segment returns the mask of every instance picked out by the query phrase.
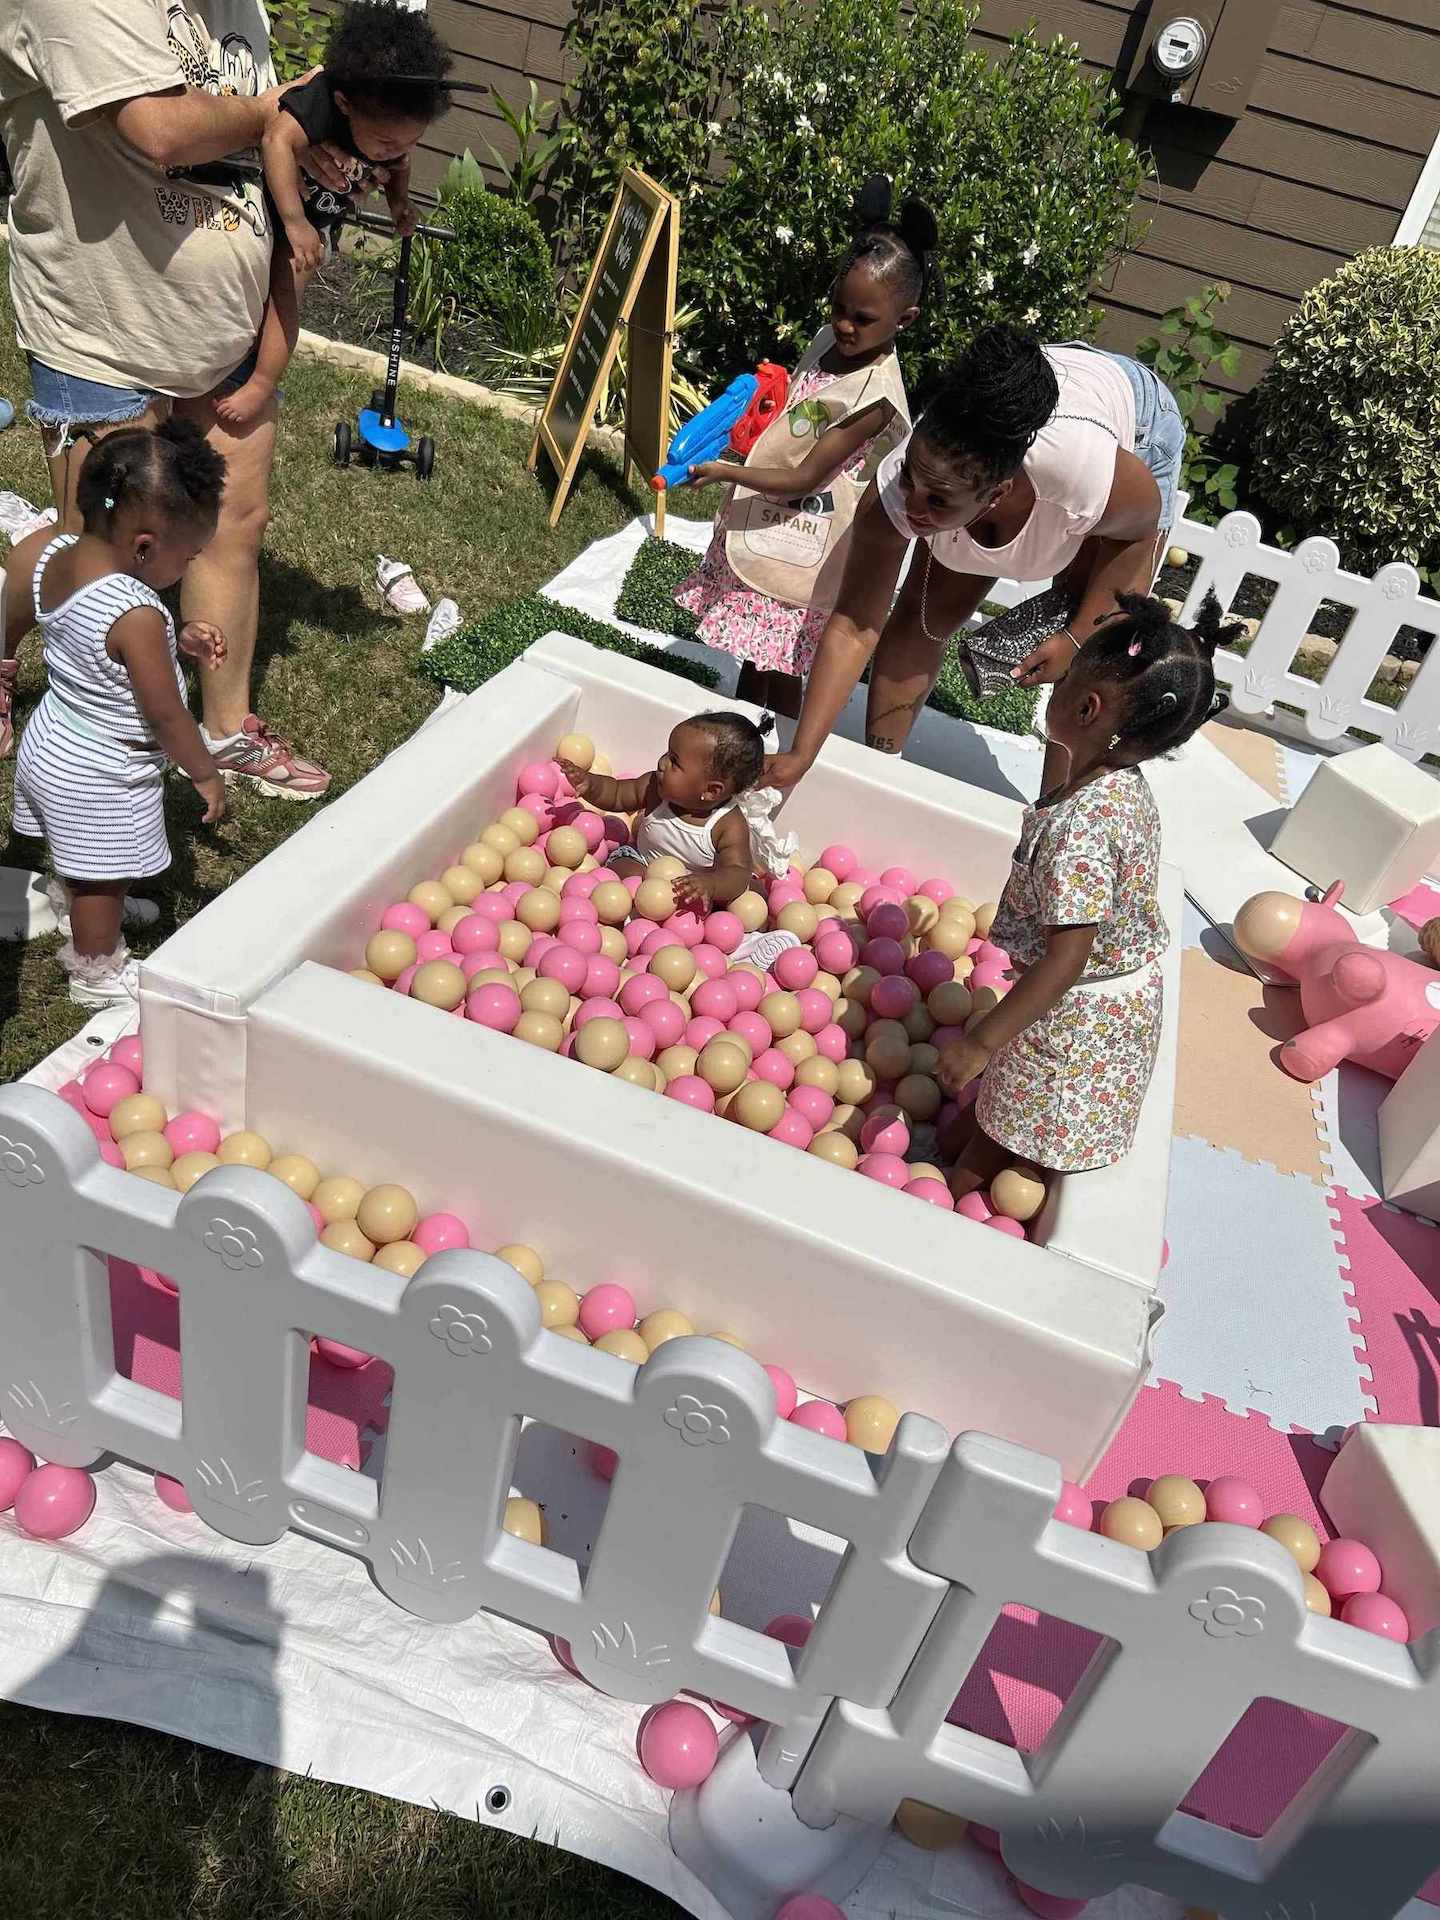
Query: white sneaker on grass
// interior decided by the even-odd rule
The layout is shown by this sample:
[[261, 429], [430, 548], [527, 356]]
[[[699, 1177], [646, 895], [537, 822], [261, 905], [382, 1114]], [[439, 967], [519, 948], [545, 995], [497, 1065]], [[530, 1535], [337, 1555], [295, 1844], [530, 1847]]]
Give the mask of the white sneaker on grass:
[[139, 967], [124, 945], [108, 956], [80, 956], [68, 941], [58, 956], [62, 967], [69, 976], [69, 1000], [83, 1008], [96, 1009], [133, 1002], [138, 1004], [139, 982]]

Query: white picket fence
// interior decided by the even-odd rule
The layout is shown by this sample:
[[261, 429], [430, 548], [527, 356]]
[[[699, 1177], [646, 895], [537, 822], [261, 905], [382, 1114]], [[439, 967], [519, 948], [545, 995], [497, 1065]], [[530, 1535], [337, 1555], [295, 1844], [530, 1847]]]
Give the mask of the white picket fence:
[[[568, 1640], [578, 1670], [609, 1695], [650, 1703], [686, 1690], [739, 1707], [765, 1723], [758, 1774], [795, 1828], [863, 1872], [866, 1837], [908, 1796], [1000, 1827], [1009, 1866], [1033, 1886], [1085, 1896], [1134, 1882], [1219, 1908], [1232, 1920], [1388, 1920], [1440, 1859], [1440, 1628], [1409, 1648], [1306, 1613], [1295, 1564], [1264, 1535], [1219, 1525], [1176, 1534], [1152, 1557], [1053, 1521], [1059, 1467], [1020, 1448], [907, 1415], [883, 1463], [778, 1420], [766, 1375], [746, 1354], [718, 1341], [673, 1340], [640, 1369], [543, 1332], [534, 1295], [508, 1265], [473, 1251], [438, 1254], [408, 1281], [323, 1249], [296, 1197], [252, 1169], [218, 1168], [182, 1198], [107, 1167], [81, 1118], [51, 1094], [22, 1084], [0, 1090], [0, 1401], [10, 1430], [46, 1459], [88, 1467], [109, 1452], [182, 1480], [200, 1516], [223, 1535], [260, 1548], [291, 1530], [363, 1559], [384, 1594], [420, 1618], [454, 1623], [487, 1609]], [[1029, 1756], [944, 1723], [946, 1712], [1006, 1602], [1029, 1604], [1107, 1639], [1041, 1750]], [[1250, 1702], [1263, 1695], [1326, 1715], [1352, 1729], [1271, 1834], [1256, 1843], [1176, 1811]], [[793, 1517], [850, 1543], [807, 1645], [801, 1652], [706, 1611], [747, 1504]], [[500, 1522], [526, 1417], [613, 1449], [620, 1461], [589, 1565], [505, 1534]], [[380, 1356], [396, 1370], [383, 1471], [378, 1483], [304, 1451], [308, 1337], [315, 1330]], [[184, 1404], [125, 1380], [114, 1368], [107, 1255], [165, 1272], [179, 1289]], [[783, 1820], [725, 1826], [723, 1801], [709, 1833], [753, 1877], [767, 1850], [786, 1846]]]

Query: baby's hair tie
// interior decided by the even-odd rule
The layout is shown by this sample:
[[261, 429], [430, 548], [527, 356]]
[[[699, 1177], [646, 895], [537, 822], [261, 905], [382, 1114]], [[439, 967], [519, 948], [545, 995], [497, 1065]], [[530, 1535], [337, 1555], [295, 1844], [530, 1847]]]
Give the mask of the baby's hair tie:
[[1160, 697], [1158, 704], [1159, 712], [1169, 713], [1179, 706], [1178, 696], [1171, 690], [1167, 690]]
[[1136, 658], [1140, 656], [1142, 649], [1142, 642], [1137, 638], [1131, 642], [1127, 649], [1127, 653], [1130, 658]]
[[113, 511], [117, 503], [113, 495], [107, 495], [104, 501], [104, 505], [107, 511]]

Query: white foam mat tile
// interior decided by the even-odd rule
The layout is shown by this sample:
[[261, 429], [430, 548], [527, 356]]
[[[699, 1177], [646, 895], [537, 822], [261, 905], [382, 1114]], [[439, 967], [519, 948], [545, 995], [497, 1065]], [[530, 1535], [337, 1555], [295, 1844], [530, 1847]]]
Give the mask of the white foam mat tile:
[[1394, 1084], [1382, 1076], [1346, 1062], [1339, 1069], [1325, 1076], [1316, 1086], [1316, 1113], [1321, 1135], [1321, 1156], [1330, 1183], [1351, 1193], [1357, 1200], [1381, 1199], [1378, 1110]]

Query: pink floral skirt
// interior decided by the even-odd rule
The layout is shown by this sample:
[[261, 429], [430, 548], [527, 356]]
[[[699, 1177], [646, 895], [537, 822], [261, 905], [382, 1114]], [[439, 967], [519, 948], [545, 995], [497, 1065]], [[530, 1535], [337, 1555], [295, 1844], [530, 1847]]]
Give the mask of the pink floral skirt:
[[815, 611], [781, 602], [746, 586], [730, 568], [725, 550], [726, 528], [720, 520], [700, 565], [674, 590], [675, 603], [697, 617], [699, 640], [759, 669], [803, 677], [809, 672], [829, 615], [827, 611]]

